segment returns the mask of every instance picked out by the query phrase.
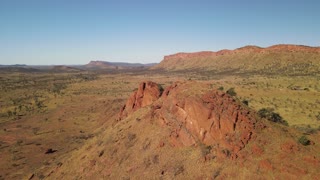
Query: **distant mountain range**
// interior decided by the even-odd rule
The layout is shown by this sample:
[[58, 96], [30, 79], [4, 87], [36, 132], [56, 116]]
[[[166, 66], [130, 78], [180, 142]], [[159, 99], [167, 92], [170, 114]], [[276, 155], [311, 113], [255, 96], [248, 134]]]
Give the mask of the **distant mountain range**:
[[46, 71], [53, 72], [76, 72], [90, 70], [90, 71], [101, 70], [119, 70], [132, 69], [130, 70], [139, 69], [146, 69], [152, 66], [156, 65], [156, 63], [147, 64], [135, 63], [118, 62], [96, 61], [90, 61], [88, 64], [84, 65], [27, 65], [23, 64], [7, 65], [0, 65], [0, 71], [11, 72], [39, 72], [43, 71], [48, 72]]
[[155, 63], [150, 64], [132, 63], [120, 62], [116, 62], [98, 61], [91, 61], [83, 67], [86, 69], [125, 69], [146, 68], [156, 65]]
[[263, 48], [256, 46], [247, 46], [233, 50], [223, 50], [216, 52], [206, 51], [191, 53], [181, 53], [165, 56], [163, 60], [158, 64], [154, 63], [150, 64], [131, 63], [121, 62], [91, 61], [85, 65], [77, 65], [45, 66], [30, 66], [22, 64], [0, 66], [0, 71], [17, 71], [26, 72], [43, 71], [62, 72], [93, 71], [104, 71], [137, 70], [144, 69], [153, 70], [176, 71], [184, 72], [185, 71], [196, 71], [203, 72], [208, 71], [218, 73], [235, 73], [278, 74], [293, 75], [320, 74], [320, 47], [313, 47], [298, 45], [293, 45], [281, 44]]

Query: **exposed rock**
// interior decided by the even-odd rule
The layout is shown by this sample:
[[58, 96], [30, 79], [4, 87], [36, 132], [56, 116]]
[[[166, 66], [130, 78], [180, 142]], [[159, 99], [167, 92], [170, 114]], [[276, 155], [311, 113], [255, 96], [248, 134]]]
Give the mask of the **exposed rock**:
[[[163, 126], [167, 128], [172, 132], [168, 135], [171, 146], [196, 146], [199, 142], [209, 146], [215, 147], [218, 155], [236, 158], [239, 151], [244, 148], [247, 143], [255, 134], [255, 129], [257, 123], [255, 114], [246, 107], [229, 95], [221, 91], [216, 90], [212, 90], [206, 85], [201, 83], [191, 82], [182, 83], [177, 82], [165, 89], [159, 101], [155, 102], [160, 97], [160, 92], [157, 84], [152, 82], [144, 82], [139, 85], [138, 90], [131, 95], [126, 104], [122, 109], [120, 113], [121, 119], [139, 108], [149, 105], [153, 103], [153, 117]], [[257, 126], [259, 128], [264, 126]]]
[[254, 136], [255, 132], [256, 118], [254, 113], [227, 94], [221, 91], [215, 90], [210, 90], [204, 87], [197, 87], [198, 91], [204, 91], [199, 96], [185, 89], [191, 89], [190, 86], [202, 86], [194, 82], [189, 83], [176, 83], [164, 90], [161, 108], [155, 110], [158, 117], [161, 123], [171, 127], [173, 130], [169, 137], [174, 146], [185, 146], [196, 145], [196, 142], [200, 142], [212, 146], [217, 147], [218, 151], [224, 150], [224, 154], [233, 158], [235, 158], [240, 150], [245, 147], [249, 140]]
[[131, 113], [142, 107], [143, 107], [147, 106], [151, 104], [159, 98], [161, 94], [161, 90], [159, 85], [155, 83], [150, 81], [146, 81], [141, 83], [140, 84], [137, 90], [138, 91], [133, 92], [129, 98], [126, 103], [122, 108], [119, 115], [120, 119], [122, 119], [126, 117]]
[[320, 160], [318, 160], [315, 156], [307, 155], [304, 157], [304, 161], [313, 165], [316, 166], [320, 164]]
[[268, 170], [269, 171], [274, 169], [274, 168], [269, 160], [265, 159], [266, 160], [261, 160], [259, 164], [259, 166], [261, 169]]
[[287, 153], [294, 153], [300, 150], [300, 149], [297, 143], [291, 140], [286, 142], [282, 144], [281, 145], [281, 150]]
[[263, 149], [256, 144], [253, 144], [251, 148], [252, 154], [255, 155], [261, 156], [263, 153], [264, 152]]
[[165, 143], [162, 141], [160, 141], [158, 147], [160, 147], [160, 148], [165, 146]]

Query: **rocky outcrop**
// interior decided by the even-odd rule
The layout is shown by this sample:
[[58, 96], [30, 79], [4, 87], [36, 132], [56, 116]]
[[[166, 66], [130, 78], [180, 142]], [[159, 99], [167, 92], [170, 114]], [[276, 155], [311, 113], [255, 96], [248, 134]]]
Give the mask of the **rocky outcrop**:
[[144, 107], [151, 104], [159, 98], [161, 94], [161, 86], [151, 81], [141, 82], [137, 90], [131, 94], [131, 95], [124, 106], [121, 109], [119, 116], [120, 119], [122, 119], [126, 117], [131, 113], [142, 107]]
[[[244, 147], [255, 134], [255, 129], [258, 127], [255, 113], [239, 102], [237, 101], [227, 94], [218, 90], [210, 90], [204, 87], [196, 87], [196, 92], [188, 91], [193, 86], [195, 82], [191, 83], [176, 83], [166, 89], [163, 94], [161, 102], [155, 106], [156, 108], [154, 113], [157, 117], [163, 126], [169, 126], [172, 130], [170, 137], [174, 146], [185, 146], [196, 145], [200, 143], [204, 144], [215, 150], [217, 155], [229, 156], [233, 158], [237, 157], [237, 153]], [[264, 126], [260, 123], [259, 128]], [[199, 92], [204, 92], [200, 94], [194, 94]]]
[[229, 156], [233, 158], [237, 157], [237, 153], [244, 147], [255, 134], [255, 130], [257, 127], [257, 122], [255, 113], [229, 95], [219, 90], [212, 90], [205, 84], [194, 82], [181, 83], [177, 82], [165, 89], [160, 99], [156, 101], [160, 96], [160, 91], [157, 84], [152, 82], [144, 82], [139, 85], [138, 90], [131, 95], [126, 104], [121, 110], [120, 117], [122, 118], [126, 116], [139, 108], [152, 104], [152, 117], [164, 127], [170, 130], [169, 138], [172, 146], [190, 146], [203, 144], [209, 147], [218, 155]]

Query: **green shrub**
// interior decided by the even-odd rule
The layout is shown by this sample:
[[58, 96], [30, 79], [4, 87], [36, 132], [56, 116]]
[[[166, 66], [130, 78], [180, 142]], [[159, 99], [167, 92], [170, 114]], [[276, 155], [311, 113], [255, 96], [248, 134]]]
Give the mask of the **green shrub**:
[[235, 88], [231, 88], [229, 89], [225, 92], [231, 96], [236, 96], [237, 94], [234, 89]]
[[310, 145], [310, 140], [306, 138], [308, 137], [305, 136], [301, 136], [298, 141], [299, 143], [305, 146]]
[[223, 91], [224, 89], [224, 87], [222, 86], [218, 88], [218, 90]]
[[249, 105], [249, 101], [247, 100], [243, 100], [242, 103], [248, 106]]
[[288, 125], [287, 121], [282, 118], [279, 114], [274, 112], [274, 109], [270, 108], [263, 108], [258, 111], [258, 115], [262, 118], [264, 118], [268, 120], [273, 122], [282, 124], [286, 126], [288, 126]]

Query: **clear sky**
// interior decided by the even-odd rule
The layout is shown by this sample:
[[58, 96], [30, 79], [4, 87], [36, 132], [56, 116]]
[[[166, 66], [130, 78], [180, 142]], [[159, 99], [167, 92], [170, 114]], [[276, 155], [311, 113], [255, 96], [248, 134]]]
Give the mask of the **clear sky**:
[[319, 46], [320, 40], [320, 0], [314, 0], [0, 0], [0, 64], [85, 64], [92, 60], [101, 60], [117, 62], [138, 62], [143, 63], [160, 62], [165, 55], [181, 52], [191, 52], [207, 50], [216, 51], [223, 49], [233, 49], [247, 45], [256, 45], [265, 47], [276, 44], [300, 44], [312, 46]]

